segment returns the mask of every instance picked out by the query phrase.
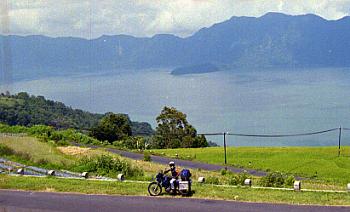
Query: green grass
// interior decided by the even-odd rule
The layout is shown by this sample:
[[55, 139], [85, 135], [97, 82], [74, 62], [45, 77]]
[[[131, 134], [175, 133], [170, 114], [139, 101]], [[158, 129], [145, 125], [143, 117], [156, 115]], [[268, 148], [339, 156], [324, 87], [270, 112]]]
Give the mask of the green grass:
[[[209, 185], [204, 185], [194, 184], [193, 189], [195, 193], [192, 198], [220, 199], [253, 202], [269, 202], [276, 203], [299, 204], [335, 205], [345, 205], [350, 206], [350, 193], [333, 193], [311, 192], [298, 192], [290, 191], [270, 190], [246, 188], [232, 188], [220, 187]], [[12, 189], [38, 191], [55, 192], [69, 192], [89, 194], [129, 195], [134, 195], [147, 196], [147, 183], [112, 182], [108, 181], [75, 180], [69, 179], [61, 179], [50, 177], [39, 178], [31, 177], [20, 177], [0, 175], [0, 189]]]
[[[142, 168], [144, 172], [144, 176], [132, 177], [132, 179], [145, 180], [151, 179], [160, 170], [164, 170], [167, 166], [155, 163], [138, 160], [140, 161], [119, 157], [121, 156], [108, 152], [102, 148], [98, 149], [86, 149], [81, 153], [72, 155], [67, 152], [71, 147], [60, 147], [60, 152], [55, 145], [49, 142], [42, 142], [37, 139], [29, 137], [4, 136], [0, 136], [0, 145], [5, 145], [18, 152], [26, 152], [31, 157], [28, 161], [14, 157], [9, 157], [9, 159], [15, 161], [23, 163], [23, 164], [39, 166], [46, 168], [71, 170], [76, 172], [76, 162], [85, 156], [90, 156], [94, 157], [100, 155], [110, 155], [114, 157], [118, 157], [123, 160], [125, 160], [134, 167]], [[337, 181], [326, 182], [323, 180], [310, 179], [312, 180], [303, 180], [303, 188], [316, 189], [339, 190], [345, 190], [345, 186], [347, 182]], [[191, 171], [194, 179], [203, 176], [207, 178], [211, 177], [218, 178], [220, 184], [228, 184], [232, 175], [223, 175], [219, 172], [211, 172], [209, 171], [192, 169]], [[198, 157], [203, 155], [197, 153], [199, 152], [205, 153], [205, 151], [217, 151], [221, 148], [207, 148], [205, 149], [184, 149], [179, 151], [188, 151], [188, 153], [196, 152], [196, 161]], [[43, 159], [47, 160], [48, 164], [37, 164], [36, 161], [39, 161]], [[253, 176], [253, 184], [257, 185], [259, 179]], [[165, 150], [169, 152], [177, 152], [182, 156], [186, 155], [182, 153], [180, 154], [178, 150]], [[73, 148], [78, 148], [76, 151], [80, 152], [78, 146]], [[208, 155], [205, 159], [209, 159]], [[233, 150], [230, 148], [229, 152]], [[218, 157], [214, 159], [220, 159]], [[65, 154], [61, 152], [65, 152]]]
[[[107, 151], [102, 148], [96, 149], [88, 149], [88, 151], [74, 155], [67, 154], [61, 153], [66, 151], [63, 150], [71, 147], [56, 147], [54, 144], [46, 142], [42, 142], [35, 138], [31, 137], [5, 136], [0, 136], [0, 145], [4, 145], [11, 148], [17, 152], [27, 153], [30, 157], [30, 161], [21, 160], [17, 160], [20, 158], [8, 158], [29, 165], [38, 165], [34, 163], [41, 160], [47, 160], [48, 164], [56, 165], [57, 166], [52, 168], [65, 169], [69, 170], [78, 161], [85, 156], [94, 157], [101, 155], [108, 155], [119, 158], [126, 161], [136, 167], [142, 168], [146, 175], [140, 179], [153, 177], [159, 171], [169, 167], [164, 165], [158, 164], [140, 160], [138, 161], [122, 157], [116, 154]], [[219, 173], [193, 170], [193, 177], [202, 176], [211, 176], [211, 175], [219, 177], [221, 176]], [[78, 147], [73, 147], [78, 149]]]
[[[337, 147], [229, 147], [227, 150], [227, 158], [228, 164], [233, 166], [268, 171], [279, 171], [292, 174], [331, 182], [350, 183], [350, 159], [349, 155], [345, 156], [337, 157]], [[154, 153], [171, 157], [177, 154], [182, 158], [194, 158], [193, 160], [209, 163], [218, 164], [223, 164], [224, 160], [223, 147], [213, 147], [211, 148], [205, 148], [193, 149], [189, 148], [185, 149], [173, 149], [151, 150]], [[343, 155], [350, 152], [350, 147], [343, 147], [342, 150]]]
[[50, 164], [58, 166], [67, 166], [71, 165], [76, 161], [72, 157], [65, 155], [58, 151], [56, 147], [47, 143], [39, 142], [36, 138], [30, 137], [5, 136], [0, 136], [0, 144], [5, 145], [16, 151], [16, 152], [25, 153], [29, 155], [32, 162], [36, 162], [45, 161]]
[[[53, 143], [42, 142], [35, 138], [29, 137], [5, 136], [0, 136], [0, 145], [4, 145], [18, 152], [26, 153], [30, 156], [30, 160], [26, 160], [16, 157], [10, 157], [6, 156], [8, 159], [28, 165], [40, 166], [46, 168], [58, 169], [62, 169], [74, 171], [80, 171], [76, 164], [79, 160], [85, 156], [91, 157], [95, 157], [101, 155], [108, 155], [119, 158], [124, 161], [127, 161], [133, 167], [138, 167], [144, 171], [144, 176], [133, 176], [132, 179], [143, 180], [151, 179], [153, 177], [161, 170], [169, 167], [164, 165], [143, 161], [142, 160], [138, 161], [122, 157], [116, 154], [107, 151], [102, 148], [98, 149], [90, 149], [84, 153], [73, 155], [66, 154], [62, 153], [63, 149], [70, 147], [56, 147]], [[222, 183], [225, 183], [227, 180], [225, 176], [221, 176], [220, 173], [204, 171], [192, 170], [192, 172], [194, 179], [200, 176], [214, 176], [219, 177]], [[37, 164], [37, 162], [41, 160], [46, 160], [49, 164]], [[112, 177], [117, 177], [113, 175]], [[58, 150], [61, 148], [61, 151]]]
[[59, 170], [63, 169], [78, 172], [83, 172], [88, 171], [92, 175], [101, 175], [116, 178], [117, 174], [123, 172], [127, 177], [131, 177], [134, 179], [143, 179], [148, 177], [143, 174], [142, 167], [136, 167], [134, 163], [130, 163], [118, 155], [107, 152], [103, 150], [98, 150], [86, 148], [84, 149], [77, 147], [72, 148], [74, 149], [67, 149], [70, 147], [57, 147], [54, 143], [41, 141], [35, 138], [29, 137], [7, 136], [0, 136], [0, 146], [4, 146], [13, 150], [11, 154], [4, 154], [3, 156], [10, 160], [28, 165], [32, 165], [47, 168]]
[[[196, 192], [194, 198], [202, 198], [262, 202], [287, 203], [294, 204], [311, 204], [334, 205], [350, 205], [350, 193], [344, 193], [299, 192], [282, 191], [258, 189], [240, 188], [231, 188], [217, 187], [210, 185], [203, 185], [195, 184], [194, 188]], [[106, 182], [86, 180], [75, 180], [61, 179], [49, 177], [40, 178], [28, 177], [17, 177], [4, 175], [0, 175], [0, 188], [42, 191], [65, 192], [76, 192], [90, 194], [137, 195], [147, 195], [147, 183]], [[47, 159], [51, 163], [60, 164], [64, 161], [74, 164], [82, 155], [75, 156], [63, 154], [52, 144], [38, 141], [37, 139], [29, 137], [12, 137], [4, 136], [0, 138], [0, 144], [8, 146], [17, 151], [22, 151], [28, 153], [33, 160]], [[221, 148], [207, 148], [205, 149], [184, 149], [179, 152], [179, 150], [166, 150], [168, 155], [170, 155], [176, 152], [184, 156], [185, 151], [196, 155], [196, 160], [210, 161], [207, 150], [212, 157], [213, 152], [219, 153]], [[129, 159], [125, 159], [134, 166], [141, 167], [146, 174], [143, 179], [153, 176], [160, 170], [165, 168], [164, 165], [143, 161], [137, 161]], [[315, 180], [303, 181], [303, 188], [318, 189], [330, 189], [345, 190], [344, 184], [338, 184], [319, 182]], [[207, 178], [212, 177], [218, 178], [220, 184], [226, 184], [228, 179], [228, 175], [221, 175], [220, 172], [212, 172], [200, 170], [191, 170], [193, 174], [193, 180], [202, 175]], [[90, 150], [85, 154], [90, 155], [113, 154], [101, 149]], [[273, 148], [275, 150], [269, 149], [269, 153], [280, 152]], [[251, 150], [251, 157], [258, 154]], [[257, 182], [258, 178], [253, 178], [253, 183]], [[248, 153], [249, 148], [242, 148]], [[219, 157], [214, 157], [219, 164]], [[230, 153], [236, 150], [229, 148]], [[165, 150], [159, 150], [160, 151], [165, 152]], [[117, 154], [113, 156], [119, 157]]]
[[63, 179], [51, 177], [42, 177], [38, 178], [34, 177], [17, 177], [4, 175], [0, 175], [0, 188], [5, 189], [13, 189], [28, 190], [39, 191], [62, 192], [73, 192], [89, 194], [109, 194], [132, 195], [140, 195], [145, 194], [146, 188], [143, 184], [133, 183], [125, 183], [106, 181], [79, 180], [69, 179]]
[[[145, 172], [145, 176], [134, 176], [133, 179], [140, 179], [138, 180], [151, 179], [159, 170], [163, 170], [168, 167], [166, 166], [149, 162], [132, 160], [127, 158], [120, 157], [119, 155], [111, 153], [103, 149], [85, 149], [88, 151], [82, 151], [85, 153], [81, 153], [73, 155], [67, 153], [66, 151], [70, 147], [56, 147], [54, 144], [46, 142], [42, 142], [35, 138], [29, 137], [7, 136], [0, 136], [0, 144], [8, 147], [17, 152], [22, 153], [26, 153], [29, 157], [28, 159], [24, 159], [17, 156], [4, 156], [8, 158], [8, 159], [28, 165], [40, 166], [46, 168], [58, 169], [62, 169], [76, 171], [81, 171], [80, 168], [82, 168], [76, 164], [80, 159], [86, 156], [90, 157], [94, 157], [102, 155], [109, 155], [124, 161], [127, 161], [133, 167], [137, 167], [141, 169]], [[220, 173], [211, 173], [203, 171], [198, 172], [194, 170], [194, 176], [200, 175], [203, 176], [213, 175], [220, 176]], [[47, 161], [47, 164], [38, 164], [38, 162], [43, 160]], [[75, 147], [78, 152], [79, 148]], [[59, 148], [62, 150], [60, 152]], [[113, 175], [112, 177], [117, 177]], [[66, 152], [66, 154], [62, 153]]]

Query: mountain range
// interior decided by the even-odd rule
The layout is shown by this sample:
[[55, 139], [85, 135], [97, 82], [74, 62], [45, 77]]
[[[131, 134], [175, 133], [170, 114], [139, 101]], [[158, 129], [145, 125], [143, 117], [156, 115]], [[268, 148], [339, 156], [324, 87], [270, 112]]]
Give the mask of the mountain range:
[[14, 35], [0, 36], [0, 59], [2, 67], [10, 67], [15, 75], [30, 76], [30, 73], [41, 74], [68, 73], [80, 71], [85, 72], [94, 72], [98, 70], [138, 69], [149, 68], [189, 66], [199, 64], [211, 63], [224, 68], [261, 67], [346, 67], [350, 66], [350, 17], [344, 17], [338, 20], [327, 20], [312, 14], [294, 16], [278, 13], [268, 13], [260, 17], [235, 17], [207, 28], [203, 28], [188, 37], [183, 38], [168, 34], [159, 34], [152, 37], [136, 37], [125, 35], [102, 36], [92, 40], [70, 37], [59, 37], [55, 38], [38, 35], [28, 36], [18, 36]]

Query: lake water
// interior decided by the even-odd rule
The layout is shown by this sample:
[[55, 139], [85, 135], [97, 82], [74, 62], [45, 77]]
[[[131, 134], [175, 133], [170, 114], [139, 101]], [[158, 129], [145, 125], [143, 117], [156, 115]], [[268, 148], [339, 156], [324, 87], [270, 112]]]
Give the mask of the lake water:
[[[127, 71], [118, 74], [102, 73], [91, 75], [78, 75], [67, 77], [56, 77], [17, 82], [12, 85], [13, 92], [25, 91], [37, 95], [43, 95], [48, 98], [63, 102], [73, 107], [95, 112], [104, 113], [108, 111], [126, 113], [135, 121], [147, 121], [156, 127], [155, 118], [164, 106], [174, 106], [188, 115], [189, 122], [195, 126], [199, 133], [228, 132], [262, 134], [274, 134], [299, 133], [340, 127], [338, 126], [350, 127], [350, 68], [331, 69], [259, 70], [239, 70], [193, 75], [174, 76], [169, 74], [169, 70], [157, 70]], [[254, 145], [268, 146], [285, 145], [338, 145], [338, 132], [332, 132], [322, 135], [286, 138], [249, 138], [229, 136], [228, 140], [229, 145], [249, 146]], [[350, 144], [350, 131], [344, 131], [342, 143]], [[209, 139], [222, 144], [222, 137], [210, 137]]]

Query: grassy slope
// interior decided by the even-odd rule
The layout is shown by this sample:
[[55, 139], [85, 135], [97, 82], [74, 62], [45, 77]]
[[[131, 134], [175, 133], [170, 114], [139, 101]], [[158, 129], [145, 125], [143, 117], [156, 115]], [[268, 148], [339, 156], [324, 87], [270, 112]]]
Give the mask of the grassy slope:
[[[303, 204], [343, 205], [350, 205], [350, 195], [346, 193], [335, 194], [331, 193], [298, 192], [237, 188], [227, 188], [217, 187], [210, 185], [200, 185], [196, 184], [194, 187], [196, 193], [193, 197], [200, 198], [222, 199], [231, 200], [269, 202]], [[0, 188], [9, 189], [17, 189], [43, 191], [72, 192], [76, 192], [93, 194], [143, 195], [147, 195], [147, 184], [110, 182], [76, 180], [72, 180], [52, 178], [14, 177], [12, 176], [0, 175]], [[39, 159], [43, 157], [50, 161], [59, 163], [63, 160], [67, 160], [73, 162], [82, 155], [75, 156], [67, 155], [62, 153], [55, 147], [47, 143], [40, 142], [35, 139], [27, 137], [0, 137], [0, 143], [10, 146], [16, 150], [24, 151], [30, 154], [32, 158]], [[147, 175], [154, 175], [158, 170], [164, 169], [164, 165], [141, 161], [137, 161], [126, 159], [135, 166], [142, 167]], [[220, 182], [224, 183], [227, 179], [227, 176], [222, 176], [216, 172], [193, 170], [193, 180], [200, 176], [214, 176], [219, 178]], [[342, 187], [331, 185], [321, 185], [305, 182], [303, 185], [304, 188], [313, 188], [328, 189], [338, 189]], [[101, 149], [97, 150], [90, 150], [86, 155], [109, 154]], [[40, 147], [40, 151], [36, 150]], [[46, 152], [52, 152], [49, 154]]]
[[29, 137], [4, 136], [0, 135], [0, 143], [9, 147], [18, 152], [25, 153], [30, 155], [32, 162], [37, 162], [41, 160], [45, 160], [49, 163], [54, 164], [60, 166], [73, 164], [75, 162], [73, 158], [69, 156], [65, 155], [61, 153], [53, 146], [46, 143], [40, 142], [35, 138]]
[[[350, 182], [350, 157], [346, 156], [337, 157], [337, 147], [229, 147], [227, 150], [227, 160], [230, 165], [254, 169], [280, 171], [297, 175], [309, 177], [317, 176], [318, 179], [346, 183]], [[190, 149], [178, 149], [156, 150], [151, 150], [154, 152], [172, 157], [177, 153], [181, 157], [185, 158], [188, 156], [195, 157], [195, 160], [208, 163], [223, 164], [223, 147], [212, 147], [214, 148]], [[348, 153], [350, 149], [349, 147], [343, 147], [342, 151]]]
[[[146, 175], [137, 179], [151, 179], [158, 171], [163, 170], [168, 167], [163, 165], [149, 162], [132, 160], [127, 158], [120, 157], [120, 156], [106, 151], [102, 149], [87, 149], [89, 150], [76, 147], [74, 147], [79, 153], [79, 149], [86, 151], [81, 151], [81, 153], [72, 155], [67, 152], [71, 147], [55, 147], [54, 145], [47, 143], [38, 141], [37, 139], [30, 137], [2, 136], [0, 134], [0, 143], [9, 147], [13, 149], [18, 152], [22, 152], [27, 153], [30, 157], [30, 161], [16, 161], [26, 164], [32, 164], [43, 159], [47, 160], [51, 164], [56, 165], [57, 168], [67, 169], [82, 157], [85, 156], [93, 156], [105, 154], [120, 158], [127, 161], [134, 166], [142, 168]], [[192, 170], [193, 178], [197, 178], [199, 176], [214, 176], [220, 178], [221, 182], [227, 181], [227, 177], [222, 176], [218, 173], [205, 171]]]
[[[16, 137], [0, 136], [0, 144], [4, 144], [16, 150], [16, 151], [25, 152], [29, 154], [31, 158], [31, 162], [35, 162], [45, 158], [50, 164], [57, 165], [51, 168], [67, 169], [69, 165], [73, 165], [80, 157], [85, 156], [107, 154], [120, 157], [102, 149], [94, 150], [90, 150], [82, 154], [74, 155], [64, 154], [54, 146], [47, 143], [37, 141], [35, 138], [27, 137]], [[160, 152], [164, 152], [170, 155], [176, 152], [183, 156], [190, 154], [196, 154], [196, 160], [208, 162], [215, 161], [213, 162], [220, 163], [220, 158], [219, 156], [221, 148], [207, 148], [205, 149], [186, 149], [164, 150], [159, 150]], [[145, 176], [139, 179], [149, 179], [155, 175], [160, 170], [167, 168], [163, 165], [142, 161], [138, 161], [125, 158], [121, 159], [126, 160], [134, 166], [142, 168], [145, 172]], [[338, 180], [333, 183], [321, 183], [314, 180], [304, 181], [303, 186], [305, 188], [320, 189], [332, 189], [341, 190], [346, 189], [344, 185], [349, 177], [345, 176], [344, 180]], [[200, 170], [191, 170], [193, 175], [193, 180], [200, 176], [208, 177], [210, 176], [219, 178], [220, 183], [225, 184], [228, 182], [229, 176], [223, 176], [218, 172], [212, 172]], [[268, 151], [266, 148], [262, 149], [254, 148], [244, 148], [244, 154], [242, 153], [246, 161], [252, 161], [254, 166], [259, 168], [265, 165], [263, 160], [260, 166], [256, 166], [257, 164], [251, 158], [255, 156], [263, 150]], [[278, 158], [273, 160], [280, 162], [279, 166], [275, 165], [276, 170], [282, 164], [286, 164], [285, 160], [278, 161]], [[233, 152], [233, 148], [229, 148], [229, 163]], [[269, 154], [272, 154], [272, 150], [277, 151], [277, 148], [269, 149]], [[27, 164], [29, 163], [26, 161], [18, 161]], [[283, 166], [282, 168], [277, 170], [283, 170]], [[257, 183], [255, 179], [253, 183]], [[265, 155], [264, 151], [261, 154]], [[345, 160], [350, 159], [350, 158], [345, 158]], [[278, 155], [274, 157], [278, 157]], [[241, 155], [241, 159], [243, 159]]]
[[[232, 188], [218, 187], [210, 185], [202, 185], [194, 184], [193, 188], [195, 191], [194, 198], [222, 199], [227, 200], [233, 200], [255, 202], [269, 202], [278, 203], [301, 204], [335, 205], [350, 205], [350, 197], [349, 193], [333, 193], [311, 192], [296, 192], [290, 191], [268, 190], [244, 188]], [[16, 189], [40, 191], [61, 192], [74, 192], [90, 194], [106, 194], [129, 195], [147, 195], [147, 188], [148, 184], [144, 183], [112, 182], [107, 182], [80, 180], [74, 180], [51, 178], [47, 177], [43, 178], [23, 177], [19, 177], [0, 175], [0, 188], [5, 189]]]

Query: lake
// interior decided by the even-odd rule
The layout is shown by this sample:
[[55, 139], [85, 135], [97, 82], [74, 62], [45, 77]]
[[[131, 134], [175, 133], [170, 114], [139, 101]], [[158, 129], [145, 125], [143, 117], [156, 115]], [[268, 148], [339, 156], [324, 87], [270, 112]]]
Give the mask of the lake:
[[[155, 127], [155, 118], [160, 112], [163, 106], [173, 106], [187, 114], [189, 122], [196, 127], [199, 133], [229, 132], [240, 133], [267, 134], [279, 134], [298, 133], [322, 130], [341, 126], [350, 127], [350, 68], [317, 69], [236, 70], [194, 75], [172, 76], [169, 70], [156, 70], [126, 71], [119, 73], [100, 72], [96, 74], [83, 74], [66, 77], [55, 77], [16, 82], [11, 86], [14, 92], [24, 91], [37, 95], [42, 95], [50, 99], [61, 101], [70, 106], [94, 112], [104, 113], [109, 111], [129, 114], [133, 121], [148, 121]], [[228, 144], [236, 146], [297, 146], [338, 145], [338, 131], [322, 135], [285, 138], [262, 138], [228, 137]], [[344, 131], [342, 142], [349, 145], [350, 131]], [[208, 137], [208, 138], [222, 145], [222, 137]]]

